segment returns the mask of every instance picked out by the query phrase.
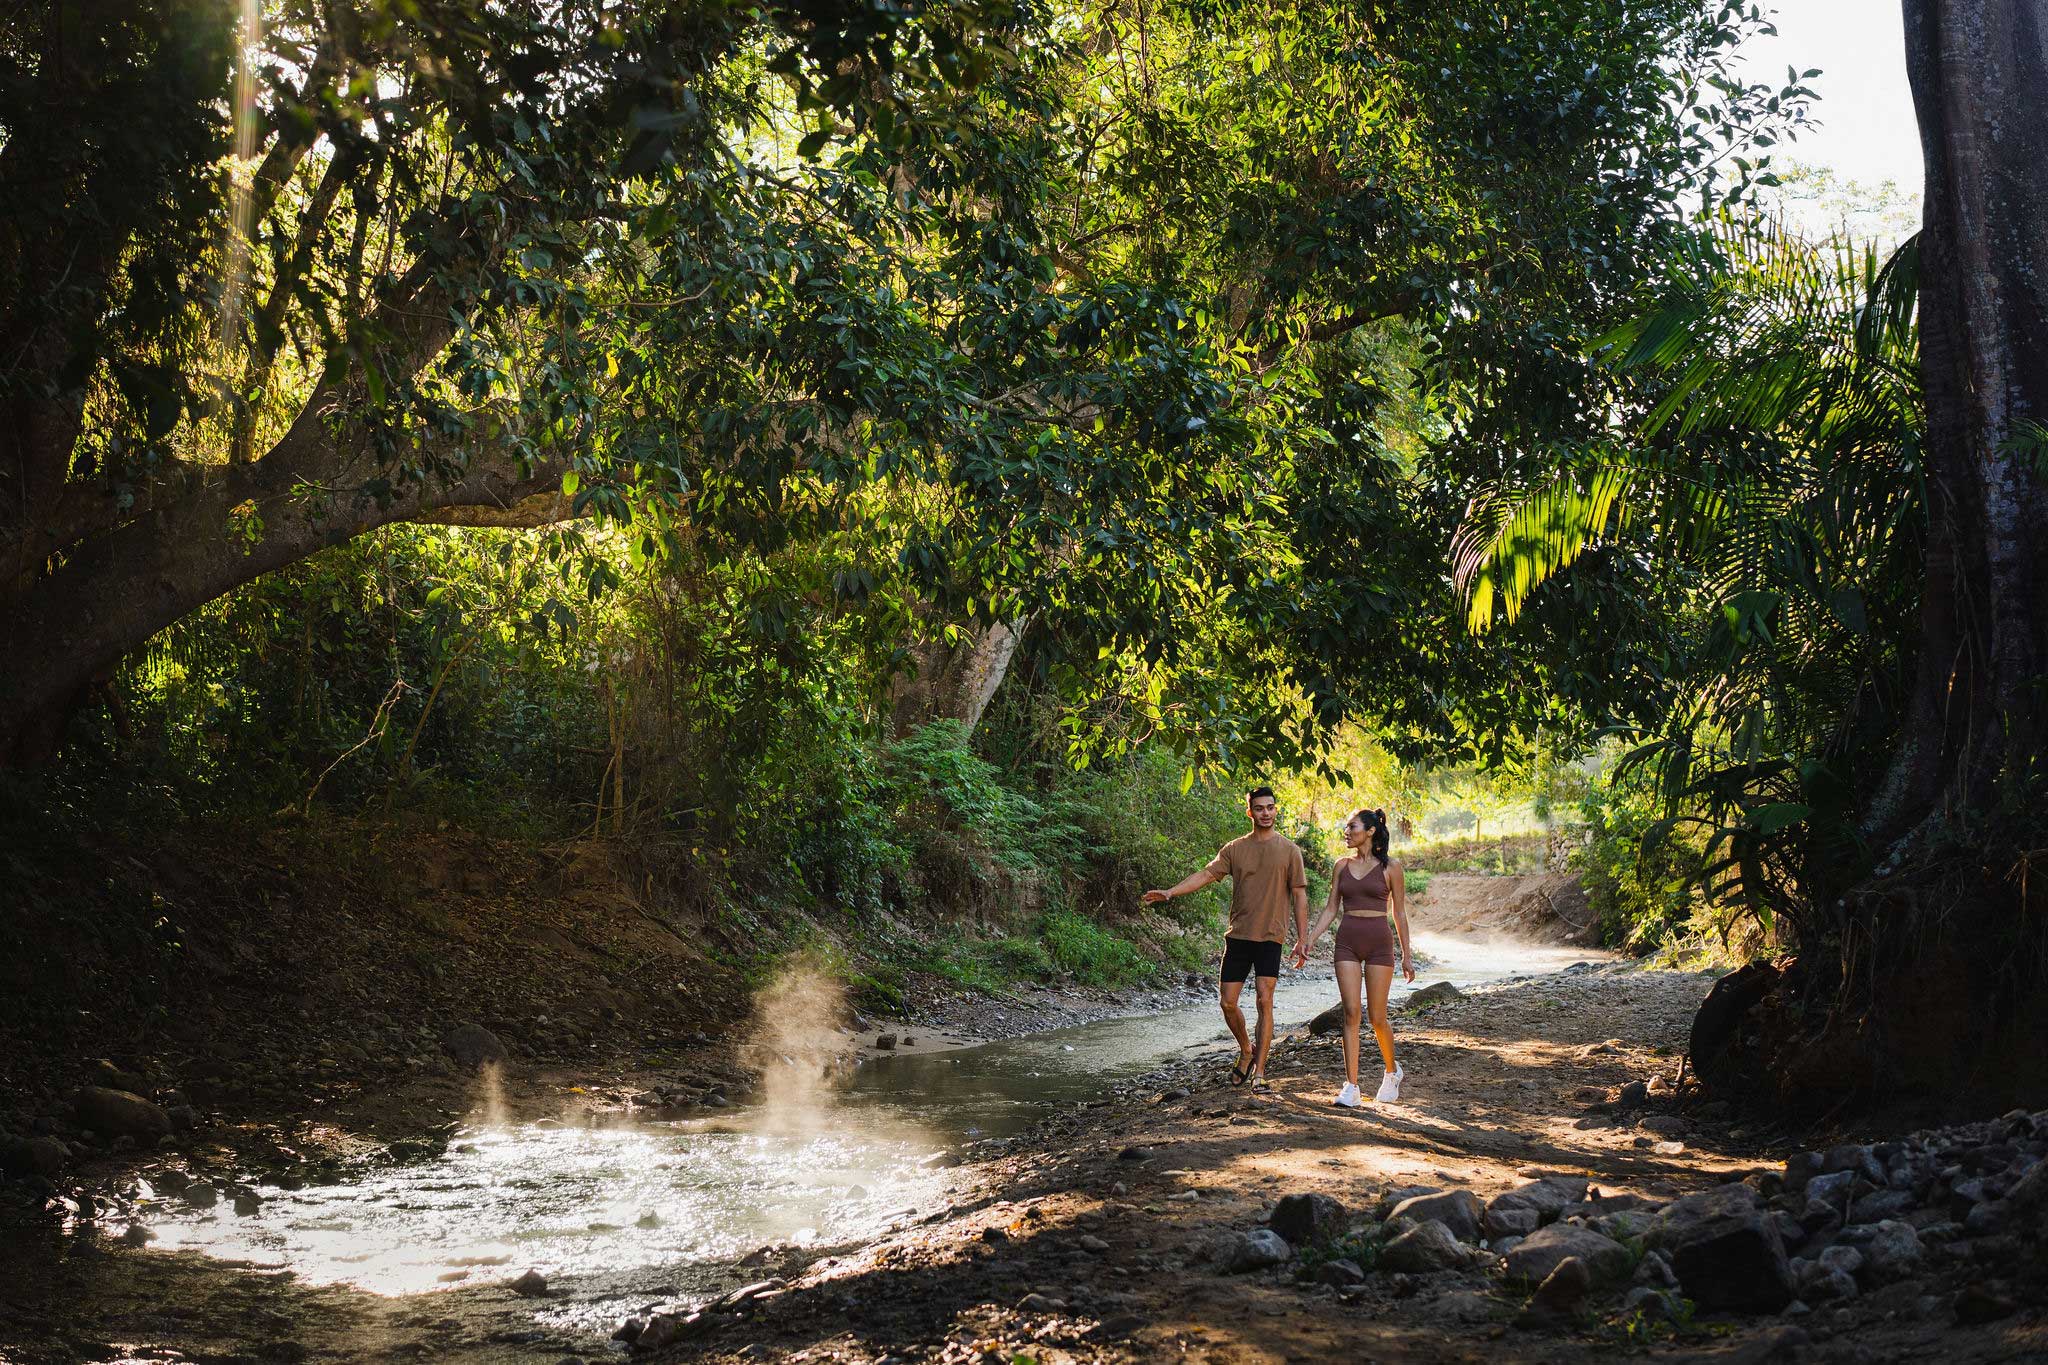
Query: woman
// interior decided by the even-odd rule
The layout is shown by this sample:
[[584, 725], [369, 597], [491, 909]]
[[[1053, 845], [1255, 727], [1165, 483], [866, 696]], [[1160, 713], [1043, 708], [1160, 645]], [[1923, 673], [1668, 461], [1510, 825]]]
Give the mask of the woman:
[[1341, 1107], [1361, 1107], [1358, 1083], [1360, 1053], [1361, 979], [1363, 975], [1372, 1026], [1386, 1070], [1375, 1098], [1379, 1102], [1397, 1102], [1405, 1072], [1397, 1062], [1387, 1007], [1398, 945], [1406, 981], [1415, 978], [1405, 906], [1405, 877], [1401, 864], [1388, 860], [1389, 832], [1383, 810], [1360, 810], [1351, 817], [1342, 831], [1349, 853], [1337, 861], [1328, 899], [1310, 934], [1299, 942], [1293, 959], [1296, 970], [1306, 965], [1310, 949], [1341, 910], [1342, 920], [1336, 939], [1335, 970], [1343, 1005], [1344, 1026], [1342, 1036], [1347, 1080], [1334, 1102]]

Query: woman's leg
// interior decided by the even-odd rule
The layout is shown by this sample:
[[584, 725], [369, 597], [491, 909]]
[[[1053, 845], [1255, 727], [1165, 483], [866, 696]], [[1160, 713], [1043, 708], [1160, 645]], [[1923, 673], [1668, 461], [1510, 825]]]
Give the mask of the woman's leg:
[[1357, 1084], [1359, 1075], [1361, 1011], [1361, 988], [1360, 965], [1357, 961], [1340, 960], [1335, 963], [1335, 972], [1343, 1008], [1343, 1023], [1340, 1035], [1343, 1047], [1346, 1077], [1351, 1084]]
[[[1388, 1001], [1394, 970], [1391, 966], [1369, 965], [1363, 969], [1368, 994], [1370, 1019], [1386, 1071], [1392, 1073], [1396, 1065], [1393, 1034], [1387, 1010]], [[1352, 1063], [1355, 1076], [1355, 1052]]]

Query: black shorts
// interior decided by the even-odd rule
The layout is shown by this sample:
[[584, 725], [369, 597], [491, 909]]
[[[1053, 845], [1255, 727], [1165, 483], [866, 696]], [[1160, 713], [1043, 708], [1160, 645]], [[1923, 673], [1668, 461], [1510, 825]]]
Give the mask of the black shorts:
[[1280, 942], [1258, 941], [1227, 937], [1221, 972], [1221, 980], [1226, 983], [1243, 983], [1251, 973], [1264, 978], [1278, 978], [1283, 947]]

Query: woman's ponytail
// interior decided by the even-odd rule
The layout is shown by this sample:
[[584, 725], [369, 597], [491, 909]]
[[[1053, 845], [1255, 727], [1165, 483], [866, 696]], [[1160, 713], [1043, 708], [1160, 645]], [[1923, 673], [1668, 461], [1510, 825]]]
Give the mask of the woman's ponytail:
[[1382, 868], [1389, 865], [1390, 835], [1384, 809], [1360, 809], [1353, 817], [1371, 832], [1370, 850]]

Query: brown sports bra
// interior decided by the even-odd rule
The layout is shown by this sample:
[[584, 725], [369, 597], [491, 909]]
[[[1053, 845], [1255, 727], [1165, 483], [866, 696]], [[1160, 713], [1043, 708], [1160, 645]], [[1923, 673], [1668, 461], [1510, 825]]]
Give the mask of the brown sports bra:
[[1347, 870], [1338, 872], [1337, 881], [1343, 913], [1348, 916], [1389, 917], [1390, 890], [1386, 867], [1375, 861], [1370, 871], [1355, 877]]

